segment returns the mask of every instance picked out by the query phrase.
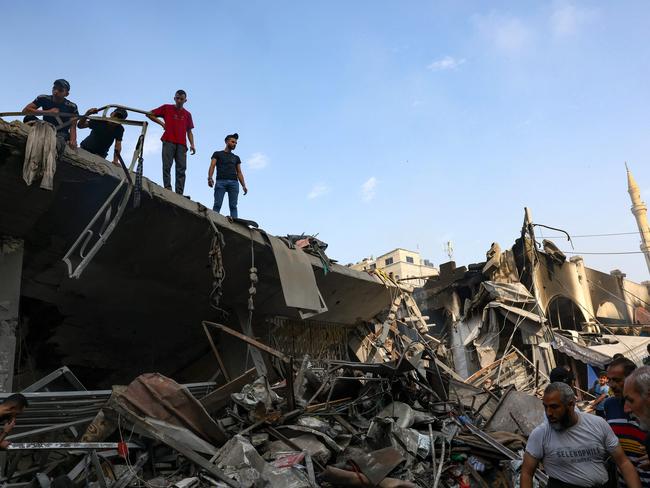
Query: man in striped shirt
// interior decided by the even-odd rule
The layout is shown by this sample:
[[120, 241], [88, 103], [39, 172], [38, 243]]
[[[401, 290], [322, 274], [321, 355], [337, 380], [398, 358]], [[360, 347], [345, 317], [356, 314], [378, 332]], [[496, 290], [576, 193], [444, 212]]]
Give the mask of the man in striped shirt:
[[[647, 432], [641, 429], [637, 419], [624, 412], [624, 398], [623, 391], [625, 380], [636, 368], [635, 363], [625, 357], [614, 359], [607, 369], [608, 383], [613, 396], [604, 402], [605, 418], [616, 435], [625, 453], [637, 470], [643, 487], [650, 488], [650, 471], [639, 469], [640, 458], [646, 455], [644, 444]], [[619, 487], [627, 487], [619, 472]]]

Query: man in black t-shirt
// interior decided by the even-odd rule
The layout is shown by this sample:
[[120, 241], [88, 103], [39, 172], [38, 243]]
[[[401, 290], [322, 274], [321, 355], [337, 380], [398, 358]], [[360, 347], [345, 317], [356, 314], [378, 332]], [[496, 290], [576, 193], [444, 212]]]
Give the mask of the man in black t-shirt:
[[[245, 196], [248, 191], [241, 168], [241, 161], [239, 157], [232, 152], [236, 148], [239, 135], [236, 133], [225, 136], [225, 141], [226, 145], [223, 151], [217, 151], [213, 153], [208, 175], [208, 185], [214, 188], [214, 203], [213, 210], [220, 212], [225, 194], [228, 193], [230, 216], [234, 218], [238, 217], [237, 205], [240, 182]], [[213, 179], [213, 175], [216, 167], [216, 183]]]
[[54, 81], [52, 91], [52, 95], [40, 95], [24, 108], [22, 113], [33, 119], [34, 116], [42, 115], [44, 121], [48, 122], [57, 128], [57, 137], [62, 138], [66, 141], [71, 148], [77, 148], [76, 125], [76, 118], [69, 116], [60, 116], [57, 114], [66, 114], [79, 115], [77, 105], [67, 99], [70, 89], [70, 85], [65, 79], [59, 79]]
[[[121, 143], [123, 138], [124, 130], [123, 126], [117, 122], [112, 122], [95, 120], [91, 120], [87, 118], [82, 118], [78, 123], [78, 128], [90, 128], [92, 133], [81, 142], [80, 146], [87, 151], [100, 156], [105, 159], [111, 146], [115, 141], [114, 153], [112, 163], [118, 166], [120, 165], [118, 156], [121, 152]], [[110, 114], [111, 118], [123, 120], [127, 118], [128, 114], [126, 110], [122, 108], [118, 108]], [[85, 112], [86, 116], [97, 114], [100, 111], [94, 107]]]

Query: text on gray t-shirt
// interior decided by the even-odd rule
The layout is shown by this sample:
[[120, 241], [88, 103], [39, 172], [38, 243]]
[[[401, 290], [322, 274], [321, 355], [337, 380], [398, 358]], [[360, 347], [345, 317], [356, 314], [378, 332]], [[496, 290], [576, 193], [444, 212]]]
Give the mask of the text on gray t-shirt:
[[544, 422], [535, 428], [529, 437], [526, 447], [526, 452], [543, 463], [546, 474], [550, 477], [569, 483], [584, 487], [607, 483], [608, 477], [605, 462], [608, 455], [612, 453], [619, 444], [618, 439], [606, 421], [595, 415], [579, 413], [576, 425], [558, 432], [552, 428], [548, 422]]

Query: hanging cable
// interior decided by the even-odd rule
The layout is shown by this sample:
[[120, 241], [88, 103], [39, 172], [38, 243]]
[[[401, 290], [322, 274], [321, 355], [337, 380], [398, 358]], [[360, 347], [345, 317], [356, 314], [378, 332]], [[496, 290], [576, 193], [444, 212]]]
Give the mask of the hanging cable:
[[569, 234], [569, 233], [562, 229], [556, 228], [542, 224], [538, 224], [532, 223], [530, 224], [534, 227], [541, 227], [553, 230], [564, 233], [567, 239], [571, 245], [573, 250], [573, 247], [574, 249], [573, 243]]
[[632, 251], [610, 252], [575, 252], [561, 251], [566, 254], [579, 255], [616, 255], [639, 254], [644, 254], [644, 252], [642, 251]]
[[[633, 232], [609, 233], [595, 234], [571, 235], [571, 238], [582, 238], [603, 237], [620, 236], [633, 235], [637, 235], [641, 234], [637, 231]], [[563, 238], [567, 236], [563, 235], [555, 235], [553, 236], [541, 236], [548, 239], [559, 238]]]
[[630, 295], [643, 303], [648, 306], [650, 306], [650, 303], [647, 302], [633, 293], [628, 290], [627, 291], [624, 287], [623, 290], [624, 292], [629, 294]]

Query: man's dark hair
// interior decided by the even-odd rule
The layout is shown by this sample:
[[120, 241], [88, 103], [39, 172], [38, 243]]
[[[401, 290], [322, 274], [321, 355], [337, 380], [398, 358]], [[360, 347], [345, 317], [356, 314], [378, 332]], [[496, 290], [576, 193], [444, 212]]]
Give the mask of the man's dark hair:
[[613, 358], [614, 360], [619, 358], [623, 358], [625, 356], [621, 353], [618, 353], [614, 354]]
[[61, 87], [68, 91], [70, 90], [70, 85], [68, 81], [64, 79], [58, 79], [54, 81], [53, 84], [55, 86]]
[[180, 95], [187, 96], [186, 92], [184, 90], [180, 89], [176, 91], [176, 95]]
[[116, 117], [121, 119], [123, 120], [127, 118], [128, 117], [128, 113], [125, 109], [121, 108], [117, 108], [114, 112]]
[[24, 409], [24, 408], [28, 407], [28, 402], [25, 396], [19, 393], [11, 395], [5, 399], [2, 403], [4, 405], [14, 405]]
[[235, 134], [230, 134], [225, 137], [224, 139], [225, 143], [228, 139], [234, 138], [232, 139], [238, 140], [239, 136], [238, 133], [233, 133]]
[[574, 380], [574, 376], [572, 372], [567, 370], [565, 367], [562, 366], [554, 368], [549, 375], [549, 379], [551, 383], [562, 382], [571, 385]]
[[624, 371], [624, 376], [626, 377], [630, 375], [637, 367], [635, 363], [629, 359], [624, 357], [619, 357], [615, 359], [610, 363], [609, 362], [608, 368], [622, 366]]

